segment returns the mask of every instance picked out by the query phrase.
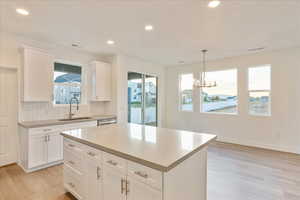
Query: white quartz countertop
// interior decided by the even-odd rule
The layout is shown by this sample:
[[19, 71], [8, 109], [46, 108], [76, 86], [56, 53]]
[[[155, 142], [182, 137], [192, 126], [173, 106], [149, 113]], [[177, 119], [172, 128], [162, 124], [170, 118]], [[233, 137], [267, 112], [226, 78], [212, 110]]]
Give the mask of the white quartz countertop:
[[25, 128], [35, 128], [49, 126], [60, 125], [76, 123], [83, 122], [99, 120], [104, 119], [109, 119], [116, 118], [116, 116], [114, 115], [94, 115], [90, 116], [84, 116], [86, 117], [90, 117], [87, 119], [83, 119], [66, 121], [62, 121], [58, 119], [44, 120], [28, 121], [18, 122], [18, 126], [19, 125]]
[[133, 124], [114, 124], [112, 125], [78, 129], [62, 132], [62, 135], [65, 137], [101, 150], [121, 157], [164, 172], [168, 171], [187, 159], [195, 153], [208, 145], [212, 140], [216, 139], [216, 135], [169, 129]]

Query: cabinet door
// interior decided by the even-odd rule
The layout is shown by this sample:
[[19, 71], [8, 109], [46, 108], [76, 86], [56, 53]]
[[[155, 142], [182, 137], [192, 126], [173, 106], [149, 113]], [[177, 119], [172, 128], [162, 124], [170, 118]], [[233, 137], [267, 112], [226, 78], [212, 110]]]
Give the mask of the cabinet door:
[[128, 177], [127, 180], [127, 200], [142, 200], [140, 199], [147, 200], [162, 200], [162, 192], [151, 187], [132, 178]]
[[112, 78], [111, 65], [107, 63], [99, 62], [93, 62], [93, 64], [92, 64], [94, 69], [93, 72], [92, 84], [93, 90], [93, 98], [92, 96], [93, 101], [110, 101], [111, 99], [111, 95], [112, 85], [111, 87]]
[[31, 168], [39, 166], [47, 163], [47, 146], [46, 135], [44, 134], [36, 134], [38, 135], [33, 135], [29, 136], [29, 147], [28, 164], [28, 168]]
[[[125, 180], [125, 176], [123, 174], [116, 170], [106, 166], [103, 166], [103, 194], [104, 200], [126, 200], [125, 187], [125, 182], [122, 187], [122, 180]], [[123, 190], [122, 188], [123, 186]]]
[[103, 200], [102, 185], [102, 179], [103, 181], [102, 173], [102, 169], [100, 163], [93, 160], [87, 159], [86, 162], [86, 185], [85, 183], [86, 189], [86, 199], [91, 200]]
[[50, 133], [46, 136], [48, 137], [47, 142], [48, 161], [48, 163], [49, 163], [61, 160], [63, 159], [63, 138], [60, 134], [59, 132], [53, 132], [55, 133]]
[[52, 98], [52, 89], [53, 67], [53, 56], [41, 51], [31, 48], [25, 48], [23, 56], [23, 94], [23, 100], [31, 102], [50, 102]]

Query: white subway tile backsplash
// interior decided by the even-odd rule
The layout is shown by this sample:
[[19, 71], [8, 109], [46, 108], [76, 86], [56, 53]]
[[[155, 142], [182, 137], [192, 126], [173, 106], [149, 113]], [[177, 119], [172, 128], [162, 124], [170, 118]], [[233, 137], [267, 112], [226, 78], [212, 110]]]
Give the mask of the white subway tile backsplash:
[[[68, 117], [69, 110], [69, 106], [54, 106], [50, 103], [26, 103], [22, 102], [20, 108], [20, 120], [23, 121], [45, 120], [52, 119], [57, 119], [64, 118]], [[104, 108], [103, 110], [104, 103], [99, 103], [96, 105], [92, 105], [93, 109], [90, 109], [91, 105], [81, 105], [80, 104], [78, 112], [76, 109], [76, 105], [73, 105], [72, 110], [73, 114], [74, 112], [76, 116], [85, 116], [93, 114], [104, 114]], [[94, 110], [91, 113], [90, 110]]]

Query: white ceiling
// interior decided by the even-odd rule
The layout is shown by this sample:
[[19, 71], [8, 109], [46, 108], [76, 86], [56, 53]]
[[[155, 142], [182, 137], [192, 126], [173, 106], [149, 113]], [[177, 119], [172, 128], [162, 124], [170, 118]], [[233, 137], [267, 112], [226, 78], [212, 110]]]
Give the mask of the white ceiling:
[[[199, 62], [202, 48], [209, 49], [208, 57], [212, 59], [247, 54], [249, 48], [265, 47], [269, 50], [300, 46], [300, 0], [222, 0], [222, 5], [214, 9], [207, 8], [207, 0], [85, 0], [24, 0], [20, 1], [8, 0], [0, 0], [1, 29], [10, 32], [19, 34], [33, 39], [70, 46], [72, 43], [80, 41], [83, 50], [95, 53], [103, 53], [107, 54], [120, 53], [138, 57], [156, 63], [167, 65], [178, 64], [178, 61], [183, 60], [187, 63]], [[23, 16], [16, 14], [15, 9], [22, 6], [31, 12], [29, 16]], [[152, 24], [155, 28], [153, 32], [145, 32], [143, 26], [147, 24]], [[116, 44], [112, 47], [105, 44], [108, 39], [116, 40]]]

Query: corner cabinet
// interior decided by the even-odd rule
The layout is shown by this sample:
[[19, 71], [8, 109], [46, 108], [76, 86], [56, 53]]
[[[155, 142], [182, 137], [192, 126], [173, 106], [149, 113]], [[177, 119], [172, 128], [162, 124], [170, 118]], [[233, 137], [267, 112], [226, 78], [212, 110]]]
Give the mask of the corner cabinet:
[[52, 88], [53, 70], [54, 56], [47, 53], [42, 50], [37, 49], [29, 47], [23, 47], [22, 52], [22, 62], [23, 66], [21, 72], [21, 85], [22, 87], [21, 92], [22, 100], [25, 102], [50, 102], [52, 99]]
[[112, 73], [111, 64], [98, 61], [94, 61], [92, 62], [91, 63], [91, 69], [92, 67], [91, 74], [91, 78], [92, 84], [91, 82], [92, 88], [91, 101], [111, 101], [112, 97]]

